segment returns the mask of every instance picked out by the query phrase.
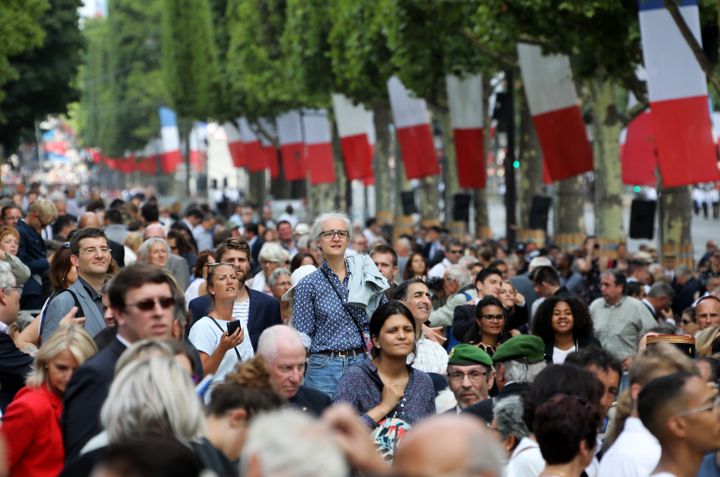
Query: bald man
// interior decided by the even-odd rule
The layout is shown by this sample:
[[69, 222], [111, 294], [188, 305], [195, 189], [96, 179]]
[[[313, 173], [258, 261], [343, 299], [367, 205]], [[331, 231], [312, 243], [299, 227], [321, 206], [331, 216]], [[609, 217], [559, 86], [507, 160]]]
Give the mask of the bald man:
[[480, 420], [471, 416], [445, 414], [425, 419], [405, 436], [395, 453], [393, 466], [396, 474], [402, 477], [432, 477], [442, 475], [452, 475], [458, 477], [500, 477], [502, 473], [503, 451], [495, 437], [490, 434]]
[[[170, 253], [167, 264], [168, 271], [172, 275], [183, 292], [186, 290], [189, 285], [189, 265], [185, 259], [175, 254]], [[151, 238], [159, 238], [166, 239], [167, 234], [165, 228], [159, 223], [154, 223], [145, 227], [143, 236], [144, 240]]]
[[[103, 229], [102, 221], [99, 218], [94, 212], [84, 212], [78, 217], [77, 228], [76, 230], [87, 229], [91, 228], [94, 229]], [[107, 241], [110, 251], [112, 257], [120, 268], [125, 267], [125, 251], [123, 245], [114, 241], [108, 239]], [[68, 236], [72, 238], [72, 231]]]
[[270, 371], [272, 386], [279, 395], [293, 406], [305, 412], [320, 416], [324, 410], [332, 404], [330, 397], [322, 392], [303, 385], [306, 362], [306, 350], [298, 333], [294, 328], [286, 325], [274, 325], [264, 330], [261, 334], [258, 341], [257, 354], [264, 358]]

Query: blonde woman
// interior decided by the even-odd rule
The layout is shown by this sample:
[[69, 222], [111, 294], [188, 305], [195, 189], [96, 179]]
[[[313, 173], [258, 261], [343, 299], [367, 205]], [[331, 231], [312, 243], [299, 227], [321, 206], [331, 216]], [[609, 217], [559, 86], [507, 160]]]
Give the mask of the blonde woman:
[[1, 431], [7, 443], [10, 475], [22, 476], [26, 475], [56, 477], [63, 468], [64, 454], [60, 423], [63, 406], [62, 399], [68, 384], [75, 370], [92, 355], [96, 353], [97, 349], [91, 336], [79, 325], [67, 325], [59, 327], [49, 340], [40, 348], [35, 356], [34, 369], [28, 377], [24, 388], [19, 391], [6, 410]]

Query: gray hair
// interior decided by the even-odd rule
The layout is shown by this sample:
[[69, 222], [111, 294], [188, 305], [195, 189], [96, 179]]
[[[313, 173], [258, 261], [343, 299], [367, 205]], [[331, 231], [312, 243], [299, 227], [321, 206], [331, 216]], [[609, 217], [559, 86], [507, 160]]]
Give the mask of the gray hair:
[[332, 432], [324, 422], [312, 418], [294, 409], [286, 408], [260, 415], [252, 420], [243, 452], [242, 461], [246, 466], [252, 455], [261, 466], [263, 477], [344, 477], [348, 475], [349, 469], [341, 450], [332, 437]]
[[476, 257], [468, 255], [469, 256], [464, 256], [459, 259], [457, 264], [466, 267], [469, 271], [475, 264], [479, 263], [479, 261]]
[[667, 297], [671, 299], [675, 296], [675, 292], [670, 284], [666, 282], [657, 282], [652, 285], [648, 293], [648, 297]]
[[295, 329], [290, 326], [281, 324], [269, 327], [264, 330], [259, 337], [256, 354], [262, 356], [266, 361], [271, 362], [275, 359], [278, 349], [278, 343], [281, 341], [288, 346], [294, 344], [299, 348], [304, 346], [300, 335]]
[[168, 244], [165, 239], [156, 237], [152, 237], [145, 240], [140, 247], [138, 251], [138, 261], [144, 263], [149, 263], [149, 257], [150, 251], [153, 245], [159, 243], [163, 244], [168, 255], [170, 254], [170, 249]]
[[503, 440], [512, 434], [519, 442], [523, 437], [527, 437], [530, 433], [523, 419], [523, 414], [524, 410], [521, 397], [517, 395], [512, 395], [496, 401], [493, 408], [493, 413], [497, 430]]
[[505, 371], [504, 373], [505, 381], [509, 381], [523, 383], [532, 383], [540, 372], [546, 367], [546, 362], [542, 361], [530, 364], [513, 360], [509, 360], [501, 363], [504, 367]]
[[270, 287], [275, 286], [279, 278], [283, 275], [287, 275], [291, 278], [291, 272], [286, 268], [279, 268], [274, 270], [268, 278], [267, 276], [267, 282]]
[[507, 458], [500, 444], [494, 439], [488, 439], [487, 433], [476, 432], [475, 436], [471, 436], [469, 440], [469, 450], [467, 471], [467, 475], [486, 475], [488, 474], [498, 476], [503, 475], [504, 462]]
[[446, 268], [447, 277], [458, 283], [461, 288], [468, 285], [472, 282], [472, 278], [470, 273], [467, 267], [458, 264], [454, 264]]
[[289, 254], [279, 243], [275, 242], [265, 242], [261, 248], [258, 257], [259, 261], [264, 261], [278, 263], [285, 263], [289, 262], [290, 258]]
[[16, 280], [13, 274], [12, 274], [10, 265], [8, 262], [0, 261], [0, 289], [5, 289], [16, 286]]
[[154, 356], [147, 359], [129, 363], [115, 377], [101, 411], [101, 421], [108, 435], [109, 443], [116, 443], [125, 439], [131, 439], [142, 433], [153, 432], [172, 437], [187, 443], [201, 434], [204, 430], [204, 419], [202, 406], [199, 399], [195, 394], [193, 385], [189, 375], [174, 359], [166, 356]]
[[342, 220], [345, 224], [348, 231], [352, 234], [352, 227], [351, 222], [349, 218], [345, 213], [338, 211], [323, 213], [316, 218], [313, 223], [311, 229], [311, 235], [313, 239], [317, 239], [319, 235], [322, 230], [322, 224], [327, 221], [332, 220]]

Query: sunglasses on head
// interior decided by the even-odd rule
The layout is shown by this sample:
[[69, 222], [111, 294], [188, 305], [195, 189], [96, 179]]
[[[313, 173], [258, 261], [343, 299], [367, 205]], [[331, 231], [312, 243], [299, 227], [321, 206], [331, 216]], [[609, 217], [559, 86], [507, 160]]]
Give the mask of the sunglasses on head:
[[138, 302], [133, 304], [126, 304], [126, 307], [134, 307], [142, 311], [149, 311], [155, 309], [156, 303], [160, 304], [161, 308], [166, 309], [172, 307], [175, 303], [175, 297], [162, 297], [160, 298], [149, 298]]

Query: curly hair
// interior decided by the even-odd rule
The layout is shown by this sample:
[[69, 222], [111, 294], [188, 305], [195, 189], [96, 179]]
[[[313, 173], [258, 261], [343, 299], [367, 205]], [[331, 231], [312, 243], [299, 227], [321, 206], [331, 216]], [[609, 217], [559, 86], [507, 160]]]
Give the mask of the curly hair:
[[557, 303], [564, 302], [569, 306], [573, 317], [573, 327], [572, 332], [575, 339], [586, 337], [590, 337], [594, 335], [592, 319], [587, 306], [582, 302], [576, 298], [552, 296], [545, 299], [539, 306], [533, 318], [532, 334], [539, 336], [544, 342], [554, 342], [554, 332], [552, 325], [552, 317], [554, 309]]

